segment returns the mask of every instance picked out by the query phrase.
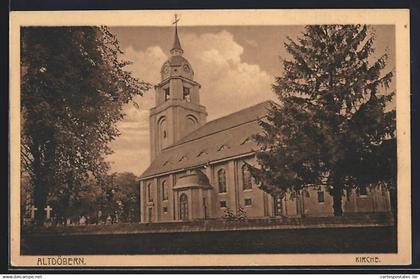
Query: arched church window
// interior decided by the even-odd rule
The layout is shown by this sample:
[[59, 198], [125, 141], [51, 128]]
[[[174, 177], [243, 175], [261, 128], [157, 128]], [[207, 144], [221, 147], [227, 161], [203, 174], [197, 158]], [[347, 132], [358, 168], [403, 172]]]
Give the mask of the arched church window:
[[191, 102], [190, 88], [187, 87], [183, 87], [183, 99], [188, 102]]
[[162, 200], [168, 200], [168, 192], [167, 185], [166, 181], [163, 181], [162, 184]]
[[164, 96], [166, 102], [169, 98], [170, 96], [170, 89], [169, 88], [165, 88], [164, 91]]
[[152, 194], [151, 184], [148, 184], [147, 187], [147, 193], [148, 201], [151, 202], [153, 201]]
[[217, 173], [218, 175], [218, 181], [219, 193], [225, 193], [227, 191], [226, 182], [226, 173], [224, 169], [220, 169]]
[[325, 202], [325, 198], [324, 191], [318, 191], [317, 193], [318, 203], [323, 203]]
[[158, 133], [157, 140], [159, 148], [162, 149], [166, 146], [168, 136], [167, 125], [165, 116], [163, 116], [159, 118], [158, 123]]
[[244, 164], [242, 167], [242, 176], [243, 186], [243, 190], [247, 190], [252, 189], [252, 183], [251, 174], [247, 166], [247, 165]]

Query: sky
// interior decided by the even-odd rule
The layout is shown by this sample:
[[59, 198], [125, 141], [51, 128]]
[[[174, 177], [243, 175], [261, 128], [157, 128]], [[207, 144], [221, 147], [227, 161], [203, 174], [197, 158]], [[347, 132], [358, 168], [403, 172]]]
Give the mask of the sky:
[[[178, 28], [179, 35], [185, 58], [189, 61], [195, 73], [194, 80], [201, 84], [200, 95], [200, 101], [207, 109], [209, 121], [269, 99], [276, 101], [276, 97], [271, 88], [276, 76], [281, 74], [281, 58], [290, 58], [284, 48], [284, 43], [288, 37], [294, 40], [300, 36], [303, 31], [303, 26], [210, 26], [185, 27], [181, 24]], [[112, 172], [131, 172], [138, 176], [150, 165], [149, 143], [149, 111], [154, 105], [154, 89], [151, 89], [142, 96], [135, 97], [135, 101], [140, 105], [137, 109], [131, 102], [124, 107], [125, 118], [117, 124], [121, 134], [110, 146], [114, 153], [107, 157]], [[172, 46], [174, 35], [174, 26], [165, 27], [112, 27], [111, 30], [116, 36], [124, 53], [121, 58], [134, 62], [125, 68], [135, 76], [154, 85], [160, 82], [160, 68], [170, 55], [169, 51]], [[395, 42], [394, 26], [373, 26], [376, 38], [374, 44], [375, 52], [372, 58], [379, 58], [383, 53], [387, 52], [390, 58], [385, 71], [394, 70]]]

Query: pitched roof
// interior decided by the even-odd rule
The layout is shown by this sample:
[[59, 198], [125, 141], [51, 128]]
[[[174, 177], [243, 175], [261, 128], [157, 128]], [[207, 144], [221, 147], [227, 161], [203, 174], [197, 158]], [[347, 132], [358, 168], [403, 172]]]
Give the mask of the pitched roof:
[[178, 50], [182, 50], [182, 49], [178, 35], [177, 27], [176, 25], [175, 30], [174, 41], [172, 49], [174, 50], [174, 49]]
[[257, 147], [256, 143], [252, 140], [252, 136], [262, 130], [258, 123], [258, 119], [264, 118], [273, 101], [266, 101], [209, 122], [198, 128], [171, 146], [164, 149], [154, 160], [149, 167], [140, 177], [143, 178], [189, 168], [232, 157], [249, 153], [255, 151]]

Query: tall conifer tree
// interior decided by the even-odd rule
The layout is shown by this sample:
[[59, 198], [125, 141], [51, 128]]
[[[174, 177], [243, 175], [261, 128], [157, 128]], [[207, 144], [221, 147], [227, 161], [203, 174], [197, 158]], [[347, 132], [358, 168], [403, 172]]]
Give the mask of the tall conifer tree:
[[390, 103], [395, 92], [388, 92], [392, 77], [392, 72], [383, 73], [386, 64], [387, 53], [376, 60], [372, 58], [374, 37], [366, 25], [325, 25], [321, 26], [306, 26], [302, 36], [295, 41], [290, 39], [284, 44], [291, 58], [283, 61], [283, 72], [273, 86], [279, 100], [279, 106], [273, 105], [266, 119], [259, 122], [264, 132], [255, 137], [261, 148], [256, 154], [260, 167], [250, 169], [263, 190], [274, 195], [283, 194], [289, 189], [298, 192], [306, 186], [326, 185], [330, 191], [334, 202], [333, 209], [336, 216], [342, 216], [342, 199], [343, 191], [382, 183], [386, 185], [395, 185], [396, 175], [396, 166], [395, 111]]

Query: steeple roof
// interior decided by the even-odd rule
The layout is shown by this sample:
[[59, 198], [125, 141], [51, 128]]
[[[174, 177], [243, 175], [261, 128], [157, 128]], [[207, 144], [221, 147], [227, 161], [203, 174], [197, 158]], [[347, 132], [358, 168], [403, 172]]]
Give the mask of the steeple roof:
[[193, 70], [188, 60], [183, 57], [184, 52], [181, 46], [180, 40], [178, 34], [177, 24], [180, 19], [176, 16], [173, 24], [175, 24], [175, 28], [173, 45], [170, 51], [170, 56], [166, 62], [162, 65], [161, 72], [161, 79], [164, 80], [170, 77], [177, 77], [181, 76], [188, 79], [193, 80], [194, 74]]
[[182, 55], [183, 53], [183, 49], [182, 49], [178, 34], [177, 28], [177, 24], [175, 24], [175, 30], [174, 41], [172, 49], [170, 51], [171, 54], [174, 55]]

